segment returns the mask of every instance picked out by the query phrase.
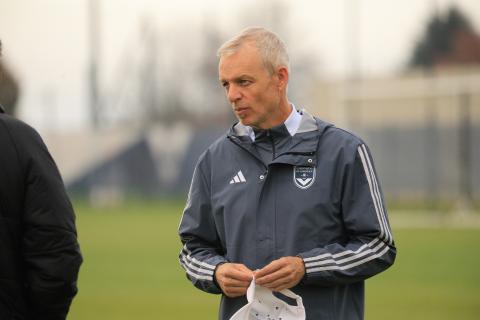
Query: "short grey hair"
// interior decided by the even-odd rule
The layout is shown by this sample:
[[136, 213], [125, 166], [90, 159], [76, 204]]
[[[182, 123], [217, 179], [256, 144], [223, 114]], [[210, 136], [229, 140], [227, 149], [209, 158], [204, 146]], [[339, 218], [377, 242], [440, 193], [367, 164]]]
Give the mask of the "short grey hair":
[[285, 43], [279, 38], [277, 34], [262, 27], [248, 27], [232, 38], [224, 43], [217, 51], [217, 55], [220, 59], [223, 56], [233, 54], [239, 50], [245, 43], [252, 43], [259, 51], [265, 66], [269, 73], [273, 75], [279, 66], [285, 66], [289, 72], [290, 71], [289, 58], [286, 48]]

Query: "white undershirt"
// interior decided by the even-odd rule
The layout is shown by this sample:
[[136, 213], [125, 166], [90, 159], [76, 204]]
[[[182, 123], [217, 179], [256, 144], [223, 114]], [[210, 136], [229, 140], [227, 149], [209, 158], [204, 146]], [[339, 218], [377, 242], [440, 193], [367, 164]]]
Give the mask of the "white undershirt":
[[[292, 110], [290, 114], [286, 120], [285, 120], [284, 124], [286, 127], [291, 136], [294, 136], [298, 130], [299, 127], [301, 122], [302, 117], [296, 109], [294, 105], [292, 104], [291, 103]], [[255, 141], [255, 134], [253, 129], [249, 126], [245, 126], [248, 134], [252, 140], [253, 141]]]

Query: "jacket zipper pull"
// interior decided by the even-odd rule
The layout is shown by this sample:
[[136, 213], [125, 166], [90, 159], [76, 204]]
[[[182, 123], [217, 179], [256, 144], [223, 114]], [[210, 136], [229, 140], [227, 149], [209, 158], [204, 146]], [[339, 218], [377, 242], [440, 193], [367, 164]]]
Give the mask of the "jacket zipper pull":
[[267, 129], [267, 137], [270, 137], [270, 139], [272, 147], [272, 160], [274, 160], [276, 156], [275, 145], [273, 135], [271, 133], [270, 129]]

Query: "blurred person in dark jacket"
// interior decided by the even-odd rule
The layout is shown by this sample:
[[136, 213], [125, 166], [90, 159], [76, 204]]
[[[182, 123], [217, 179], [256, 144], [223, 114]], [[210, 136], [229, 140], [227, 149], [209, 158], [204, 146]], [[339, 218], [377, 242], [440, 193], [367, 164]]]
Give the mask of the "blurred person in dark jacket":
[[77, 291], [77, 278], [82, 259], [77, 238], [74, 211], [67, 195], [59, 172], [53, 159], [38, 133], [32, 128], [23, 122], [5, 114], [4, 109], [0, 105], [0, 319], [31, 320], [58, 320], [66, 318], [71, 302]]

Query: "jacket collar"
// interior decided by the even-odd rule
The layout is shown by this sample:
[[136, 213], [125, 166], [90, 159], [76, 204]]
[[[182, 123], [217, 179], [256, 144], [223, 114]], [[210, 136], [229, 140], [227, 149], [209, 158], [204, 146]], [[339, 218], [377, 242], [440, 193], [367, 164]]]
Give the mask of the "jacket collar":
[[[305, 109], [301, 109], [299, 113], [301, 117], [299, 125], [294, 136], [295, 137], [299, 134], [309, 132], [317, 132], [317, 134], [321, 134], [327, 128], [332, 125], [328, 123], [318, 119], [314, 117], [310, 114]], [[247, 126], [245, 126], [239, 122], [237, 122], [228, 130], [227, 136], [245, 137], [249, 137], [249, 131]], [[283, 124], [281, 125], [274, 128], [277, 128], [284, 126]], [[244, 140], [244, 138], [241, 139]]]
[[274, 133], [272, 134], [278, 133], [283, 136], [286, 131], [286, 136], [294, 136], [298, 130], [301, 122], [302, 117], [300, 112], [296, 110], [295, 105], [291, 104], [292, 109], [289, 116], [287, 118], [284, 123], [280, 125], [273, 128], [264, 130], [262, 129], [256, 129], [249, 126], [245, 126], [240, 123], [237, 125], [242, 126], [241, 130], [246, 132], [250, 137], [252, 141], [256, 141], [257, 136], [262, 134], [268, 131]]
[[[283, 163], [300, 166], [315, 166], [317, 162], [317, 150], [319, 141], [321, 136], [327, 128], [332, 126], [332, 125], [312, 116], [304, 109], [300, 111], [302, 116], [301, 122], [296, 134], [292, 138], [293, 141], [289, 150], [278, 155], [271, 163]], [[248, 133], [244, 126], [240, 123], [237, 123], [232, 126], [227, 134], [227, 138], [247, 151], [261, 160]]]
[[268, 138], [271, 136], [275, 138], [290, 137], [292, 136], [287, 127], [284, 123], [280, 125], [276, 126], [269, 129], [253, 129], [254, 135], [254, 142], [259, 141], [262, 139]]

